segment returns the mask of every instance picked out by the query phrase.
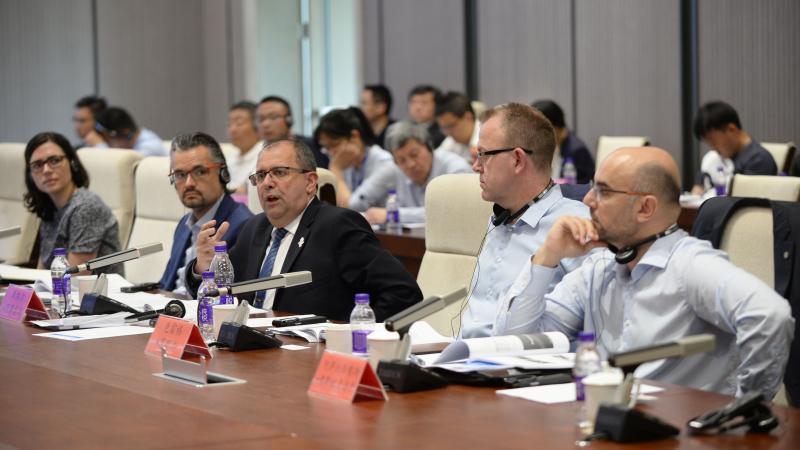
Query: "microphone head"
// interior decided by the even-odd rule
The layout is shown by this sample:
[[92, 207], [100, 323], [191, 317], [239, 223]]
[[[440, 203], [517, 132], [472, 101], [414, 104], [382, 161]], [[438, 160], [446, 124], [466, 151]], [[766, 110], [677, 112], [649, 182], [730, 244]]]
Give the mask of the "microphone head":
[[137, 253], [139, 257], [141, 257], [162, 251], [163, 251], [163, 243], [159, 242], [151, 243], [142, 245], [137, 247]]

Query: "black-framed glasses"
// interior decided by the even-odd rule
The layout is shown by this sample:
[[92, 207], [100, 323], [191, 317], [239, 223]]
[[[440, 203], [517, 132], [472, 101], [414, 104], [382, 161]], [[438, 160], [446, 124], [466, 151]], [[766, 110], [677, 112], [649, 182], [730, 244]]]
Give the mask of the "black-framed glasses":
[[308, 173], [312, 171], [308, 170], [285, 166], [278, 166], [266, 171], [263, 170], [255, 172], [248, 177], [252, 186], [257, 186], [265, 180], [269, 175], [272, 179], [277, 180], [284, 179], [293, 172], [300, 173]]
[[513, 151], [518, 148], [522, 150], [525, 154], [533, 154], [534, 151], [520, 147], [516, 146], [518, 147], [513, 147], [497, 149], [479, 151], [477, 154], [477, 158], [478, 162], [482, 163], [486, 158], [502, 153], [509, 152]]
[[610, 194], [621, 194], [631, 196], [641, 196], [652, 195], [652, 193], [636, 191], [630, 191], [613, 189], [605, 186], [596, 185], [594, 181], [590, 181], [590, 189], [598, 202], [602, 200], [605, 195]]
[[64, 155], [55, 155], [57, 156], [52, 156], [43, 160], [39, 160], [30, 162], [29, 165], [30, 171], [33, 173], [40, 173], [44, 170], [44, 166], [47, 165], [51, 169], [55, 169], [61, 166], [61, 165], [67, 157]]
[[190, 174], [194, 180], [205, 178], [209, 174], [211, 169], [223, 167], [222, 163], [215, 163], [204, 166], [195, 166], [190, 171], [174, 170], [168, 174], [171, 184], [181, 184], [185, 182]]

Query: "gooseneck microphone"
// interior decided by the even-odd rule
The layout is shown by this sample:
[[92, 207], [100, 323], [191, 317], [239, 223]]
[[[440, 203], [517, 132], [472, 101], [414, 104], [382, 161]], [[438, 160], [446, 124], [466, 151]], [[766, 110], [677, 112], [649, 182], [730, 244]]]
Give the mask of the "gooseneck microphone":
[[181, 318], [185, 316], [186, 310], [184, 303], [178, 300], [173, 300], [168, 302], [163, 309], [151, 311], [146, 311], [128, 316], [124, 319], [126, 323], [131, 323], [155, 318], [162, 314], [164, 315]]
[[151, 243], [113, 253], [111, 254], [95, 258], [85, 263], [70, 267], [65, 271], [66, 275], [88, 270], [95, 270], [104, 267], [136, 259], [151, 254], [159, 252], [163, 250], [163, 244], [159, 242], [157, 243]]
[[673, 224], [663, 232], [650, 236], [633, 244], [620, 249], [608, 243], [608, 249], [615, 254], [615, 261], [620, 264], [626, 264], [634, 260], [638, 254], [638, 248], [643, 245], [669, 235], [680, 229], [677, 224]]
[[300, 271], [283, 274], [280, 274], [268, 277], [240, 282], [231, 284], [230, 287], [225, 287], [207, 290], [207, 295], [213, 297], [227, 295], [233, 295], [279, 288], [290, 287], [306, 284], [312, 282], [312, 275], [310, 271]]
[[19, 226], [15, 226], [11, 227], [0, 229], [0, 239], [10, 237], [21, 234], [21, 227]]
[[435, 313], [463, 299], [467, 294], [467, 288], [463, 287], [457, 290], [443, 296], [432, 296], [425, 299], [386, 319], [385, 322], [385, 328], [389, 331], [397, 331], [404, 335], [413, 323], [422, 320]]

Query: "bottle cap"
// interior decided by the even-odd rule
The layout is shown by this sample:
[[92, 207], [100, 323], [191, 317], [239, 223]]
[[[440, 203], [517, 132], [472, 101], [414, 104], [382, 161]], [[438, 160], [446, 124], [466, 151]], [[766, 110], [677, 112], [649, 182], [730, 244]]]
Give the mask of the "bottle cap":
[[369, 294], [365, 293], [359, 293], [355, 295], [355, 302], [358, 304], [368, 304], [369, 302]]
[[395, 188], [389, 188], [387, 192], [389, 195], [396, 194], [396, 192], [397, 192]]
[[227, 244], [223, 242], [223, 243], [216, 244], [214, 247], [214, 251], [217, 252], [227, 252]]
[[53, 255], [56, 256], [66, 256], [66, 249], [64, 248], [55, 248], [53, 252]]
[[213, 279], [215, 275], [214, 271], [206, 271], [202, 272], [202, 277], [204, 280], [207, 279]]
[[595, 338], [595, 335], [593, 331], [581, 331], [579, 334], [579, 341], [582, 342], [594, 342]]

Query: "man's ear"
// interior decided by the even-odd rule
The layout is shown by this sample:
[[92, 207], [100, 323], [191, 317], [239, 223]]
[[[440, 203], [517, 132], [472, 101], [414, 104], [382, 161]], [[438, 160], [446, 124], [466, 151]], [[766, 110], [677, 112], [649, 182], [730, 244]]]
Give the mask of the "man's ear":
[[654, 195], [646, 195], [640, 196], [639, 207], [637, 214], [637, 219], [639, 223], [643, 223], [651, 220], [655, 215], [660, 205], [659, 199]]

